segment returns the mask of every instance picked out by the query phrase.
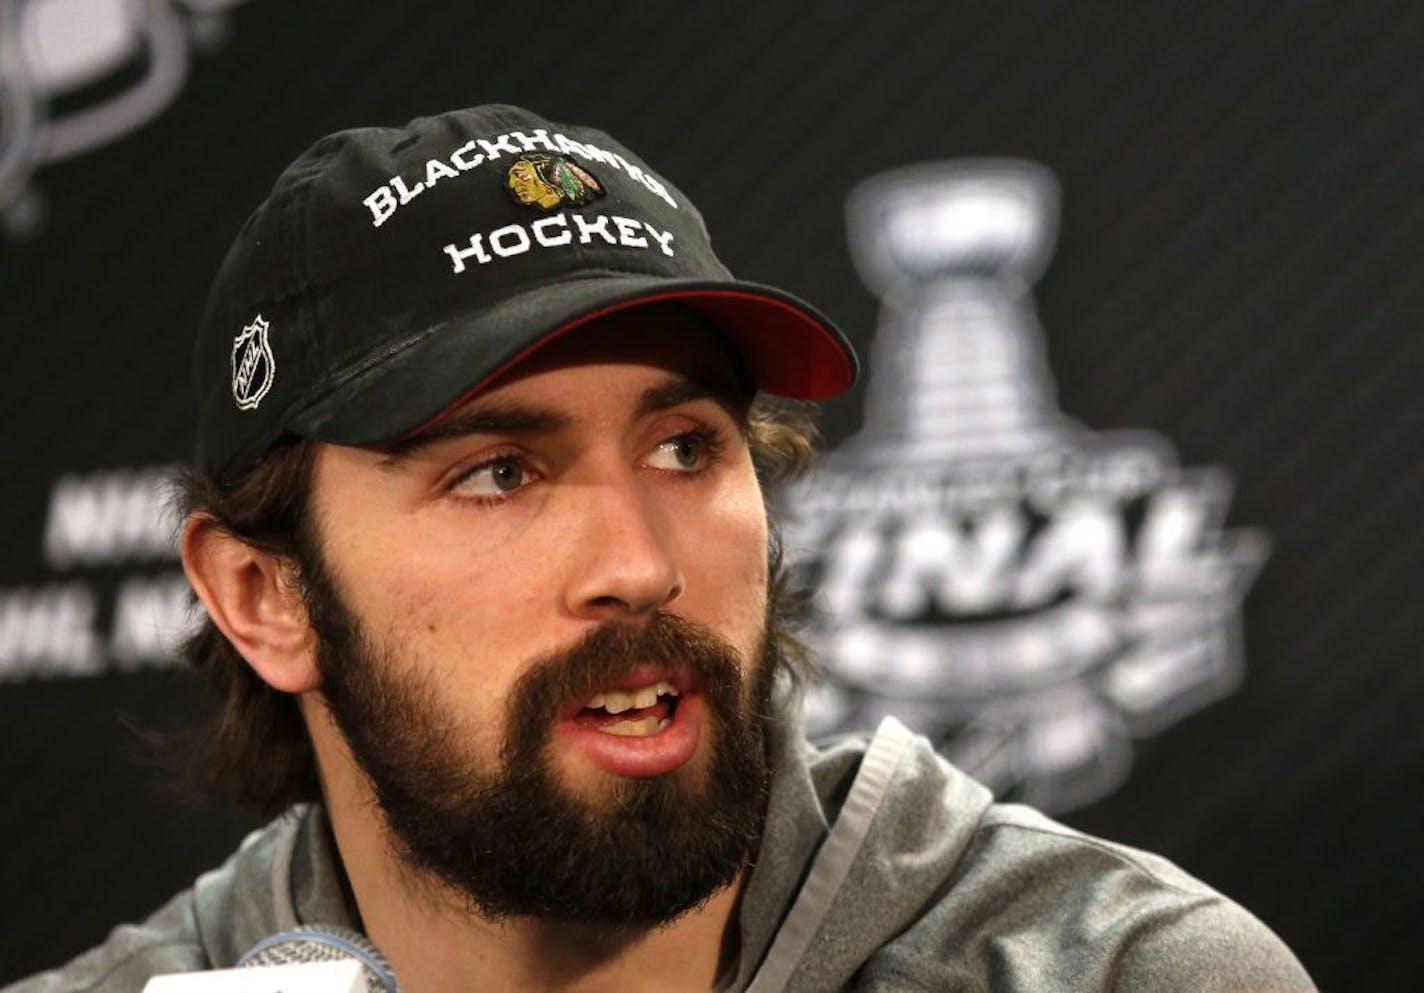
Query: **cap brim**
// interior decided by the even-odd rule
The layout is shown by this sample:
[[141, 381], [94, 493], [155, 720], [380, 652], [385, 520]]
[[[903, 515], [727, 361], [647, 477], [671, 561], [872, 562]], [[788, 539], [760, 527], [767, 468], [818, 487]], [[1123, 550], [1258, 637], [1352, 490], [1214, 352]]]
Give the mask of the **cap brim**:
[[290, 418], [289, 429], [303, 437], [344, 445], [370, 445], [391, 441], [414, 430], [515, 365], [553, 339], [617, 311], [656, 302], [679, 301], [701, 312], [725, 335], [741, 357], [754, 386], [766, 392], [791, 398], [816, 400], [834, 396], [849, 387], [859, 371], [855, 352], [835, 325], [808, 304], [780, 290], [747, 282], [675, 280], [659, 277], [619, 275], [584, 278], [519, 294], [471, 319], [450, 321], [422, 331], [400, 350], [364, 363]]

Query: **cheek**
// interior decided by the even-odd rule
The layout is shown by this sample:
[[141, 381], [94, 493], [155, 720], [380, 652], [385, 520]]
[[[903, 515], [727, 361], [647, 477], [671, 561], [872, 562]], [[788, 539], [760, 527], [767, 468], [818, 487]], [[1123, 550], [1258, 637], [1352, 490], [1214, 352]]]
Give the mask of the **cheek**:
[[689, 543], [683, 567], [687, 579], [689, 607], [696, 607], [713, 627], [734, 638], [743, 652], [754, 653], [765, 613], [768, 581], [767, 568], [768, 524], [760, 490], [754, 480], [719, 492], [691, 523]]
[[548, 557], [508, 555], [508, 550], [460, 538], [460, 532], [447, 526], [434, 535], [418, 524], [399, 531], [390, 527], [366, 539], [346, 542], [346, 553], [336, 553], [344, 577], [338, 576], [352, 609], [362, 618], [366, 631], [381, 643], [387, 654], [428, 684], [439, 686], [453, 714], [468, 720], [477, 739], [487, 737], [484, 728], [497, 724], [506, 693], [532, 648], [530, 632], [540, 631], [539, 613], [548, 611], [532, 592], [541, 585], [528, 572]]
[[546, 551], [533, 548], [538, 529], [529, 526], [538, 516], [538, 501], [529, 498], [495, 513], [437, 505], [426, 509], [392, 515], [347, 528], [338, 555], [344, 564], [343, 587], [352, 590], [365, 616], [379, 619], [392, 629], [417, 636], [468, 637], [471, 631], [498, 630], [501, 621], [535, 608], [534, 590], [548, 587], [546, 572], [550, 559]]
[[455, 554], [424, 554], [391, 577], [389, 603], [383, 608], [396, 635], [426, 654], [429, 666], [452, 685], [477, 686], [487, 693], [531, 651], [532, 633], [541, 629], [535, 617], [549, 608], [533, 591], [538, 584], [524, 571], [497, 560], [493, 565], [454, 549]]

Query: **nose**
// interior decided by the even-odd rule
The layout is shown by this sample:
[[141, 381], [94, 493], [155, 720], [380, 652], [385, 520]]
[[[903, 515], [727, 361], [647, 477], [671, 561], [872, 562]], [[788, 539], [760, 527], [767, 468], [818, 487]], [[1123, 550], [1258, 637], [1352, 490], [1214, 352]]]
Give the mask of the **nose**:
[[576, 616], [597, 620], [648, 614], [670, 603], [681, 594], [684, 585], [667, 522], [651, 498], [640, 490], [635, 479], [627, 478], [584, 488], [573, 498], [583, 505], [581, 526], [571, 530], [571, 539], [577, 543], [573, 553], [574, 571], [568, 587], [568, 607]]

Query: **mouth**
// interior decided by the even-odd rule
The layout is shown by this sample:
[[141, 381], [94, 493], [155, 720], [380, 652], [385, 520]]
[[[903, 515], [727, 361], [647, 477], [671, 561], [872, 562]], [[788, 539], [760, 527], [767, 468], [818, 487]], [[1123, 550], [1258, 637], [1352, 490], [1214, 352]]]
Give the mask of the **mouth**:
[[649, 737], [667, 728], [675, 716], [680, 697], [678, 689], [667, 679], [630, 690], [612, 689], [597, 693], [579, 710], [573, 719], [591, 727], [602, 733], [625, 737]]
[[584, 700], [575, 701], [555, 725], [555, 733], [562, 743], [596, 767], [614, 775], [643, 778], [669, 773], [689, 761], [696, 750], [701, 733], [701, 697], [691, 679], [668, 671], [665, 666], [643, 666], [614, 685], [599, 690]]

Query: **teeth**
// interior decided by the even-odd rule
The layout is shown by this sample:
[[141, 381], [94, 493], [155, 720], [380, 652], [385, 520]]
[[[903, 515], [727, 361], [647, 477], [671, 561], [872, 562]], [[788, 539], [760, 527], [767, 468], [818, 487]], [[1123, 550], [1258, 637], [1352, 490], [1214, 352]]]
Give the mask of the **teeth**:
[[625, 720], [603, 724], [599, 728], [601, 732], [622, 736], [648, 737], [656, 734], [668, 726], [669, 721], [665, 718], [661, 719], [654, 716], [649, 716], [642, 718]]
[[607, 691], [604, 695], [603, 707], [609, 714], [618, 714], [633, 708], [635, 703], [633, 694], [620, 691]]
[[593, 696], [585, 706], [590, 709], [602, 708], [611, 714], [618, 714], [631, 709], [641, 709], [655, 705], [659, 696], [679, 696], [677, 691], [668, 681], [664, 680], [656, 684], [633, 691], [610, 690]]

